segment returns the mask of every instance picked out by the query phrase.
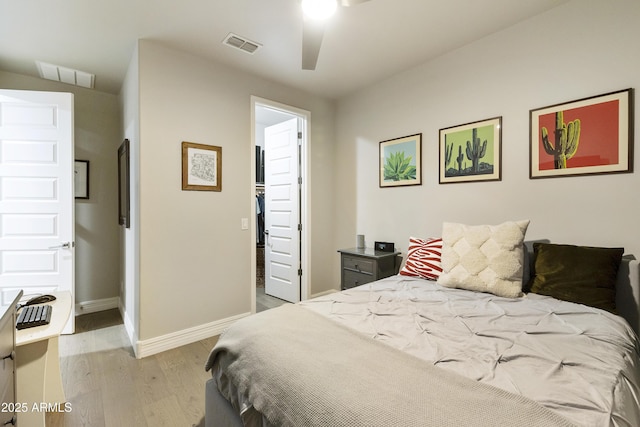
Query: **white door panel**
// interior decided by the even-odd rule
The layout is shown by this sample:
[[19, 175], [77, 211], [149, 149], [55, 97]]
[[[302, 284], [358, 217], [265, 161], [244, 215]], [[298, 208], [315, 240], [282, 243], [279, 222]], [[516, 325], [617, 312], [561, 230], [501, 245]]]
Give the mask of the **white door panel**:
[[265, 293], [292, 302], [300, 302], [300, 277], [298, 273], [300, 266], [300, 232], [297, 227], [300, 222], [298, 181], [299, 173], [298, 144], [299, 119], [295, 118], [265, 129], [265, 229], [267, 233], [265, 240]]
[[291, 254], [294, 250], [292, 247], [292, 239], [284, 237], [271, 237], [270, 245], [270, 249], [272, 253], [277, 254], [285, 254], [283, 255]]
[[[67, 93], [0, 90], [0, 302], [7, 305], [21, 289], [25, 295], [50, 292], [58, 290], [71, 292], [73, 302], [74, 288], [74, 215], [73, 166], [73, 95]], [[71, 318], [64, 332], [72, 334], [74, 325], [73, 306]]]
[[28, 163], [51, 164], [56, 164], [57, 145], [55, 141], [46, 141], [2, 140], [0, 148], [0, 154], [5, 165], [16, 165]]
[[0, 238], [49, 237], [54, 237], [57, 233], [57, 215], [49, 214], [15, 214], [8, 213], [0, 215]]
[[273, 182], [270, 189], [272, 191], [271, 198], [272, 202], [276, 203], [277, 202], [282, 202], [287, 203], [293, 197], [292, 192], [294, 189], [294, 187], [288, 183], [282, 184], [277, 184]]

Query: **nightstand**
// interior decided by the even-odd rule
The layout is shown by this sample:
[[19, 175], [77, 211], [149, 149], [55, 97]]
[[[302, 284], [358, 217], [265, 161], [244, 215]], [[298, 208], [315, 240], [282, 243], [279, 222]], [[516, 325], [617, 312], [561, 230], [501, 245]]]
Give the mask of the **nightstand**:
[[389, 252], [377, 251], [371, 248], [353, 248], [337, 250], [341, 255], [341, 289], [343, 290], [351, 288], [397, 274], [400, 262], [396, 261], [400, 251]]

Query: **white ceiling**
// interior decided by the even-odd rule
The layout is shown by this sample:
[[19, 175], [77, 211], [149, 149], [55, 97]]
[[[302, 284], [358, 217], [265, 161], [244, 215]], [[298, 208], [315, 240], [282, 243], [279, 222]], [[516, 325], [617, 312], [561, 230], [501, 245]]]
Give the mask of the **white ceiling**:
[[[0, 69], [21, 74], [38, 76], [36, 60], [95, 74], [95, 90], [118, 94], [137, 39], [150, 39], [187, 52], [257, 74], [263, 77], [327, 97], [337, 98], [507, 27], [564, 3], [569, 0], [374, 0], [349, 8], [340, 8], [328, 24], [315, 71], [302, 71], [301, 63], [302, 14], [297, 0], [0, 0]], [[253, 56], [222, 44], [229, 31], [264, 45]]]

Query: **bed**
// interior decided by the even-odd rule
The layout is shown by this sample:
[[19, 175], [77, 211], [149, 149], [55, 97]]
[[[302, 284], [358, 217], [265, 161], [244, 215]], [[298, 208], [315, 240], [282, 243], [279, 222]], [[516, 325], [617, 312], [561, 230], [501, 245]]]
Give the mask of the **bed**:
[[[221, 337], [211, 353], [206, 368], [213, 374], [206, 387], [206, 426], [217, 426], [460, 426], [528, 425], [533, 426], [640, 426], [640, 349], [637, 336], [640, 286], [638, 261], [619, 252], [612, 280], [614, 307], [601, 308], [570, 301], [574, 295], [550, 296], [540, 284], [556, 286], [557, 261], [568, 250], [585, 269], [598, 268], [586, 276], [597, 278], [598, 288], [592, 291], [601, 298], [601, 270], [612, 269], [591, 259], [592, 248], [536, 242], [532, 253], [521, 246], [514, 259], [521, 259], [519, 268], [512, 269], [522, 291], [517, 297], [497, 295], [505, 292], [479, 288], [467, 271], [461, 277], [472, 286], [451, 286], [444, 280], [459, 273], [449, 260], [457, 259], [445, 223], [442, 239], [427, 239], [415, 246], [412, 241], [401, 274], [343, 291], [250, 316], [234, 324]], [[525, 240], [523, 234], [510, 245], [512, 250]], [[426, 279], [440, 263], [443, 271]], [[494, 260], [510, 260], [511, 255], [499, 254]], [[455, 241], [459, 242], [460, 232], [454, 229]], [[411, 268], [423, 271], [412, 275]]]

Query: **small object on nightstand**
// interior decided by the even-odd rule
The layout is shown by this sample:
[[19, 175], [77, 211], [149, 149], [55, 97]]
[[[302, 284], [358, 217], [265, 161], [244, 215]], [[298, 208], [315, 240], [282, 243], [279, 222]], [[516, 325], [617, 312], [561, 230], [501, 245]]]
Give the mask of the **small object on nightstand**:
[[341, 289], [344, 290], [358, 286], [397, 274], [398, 270], [397, 256], [401, 253], [398, 251], [387, 252], [375, 250], [371, 248], [353, 248], [351, 249], [342, 249], [338, 251], [341, 255]]
[[388, 252], [395, 252], [394, 243], [386, 242], [380, 242], [376, 241], [374, 245], [374, 249], [377, 251]]

